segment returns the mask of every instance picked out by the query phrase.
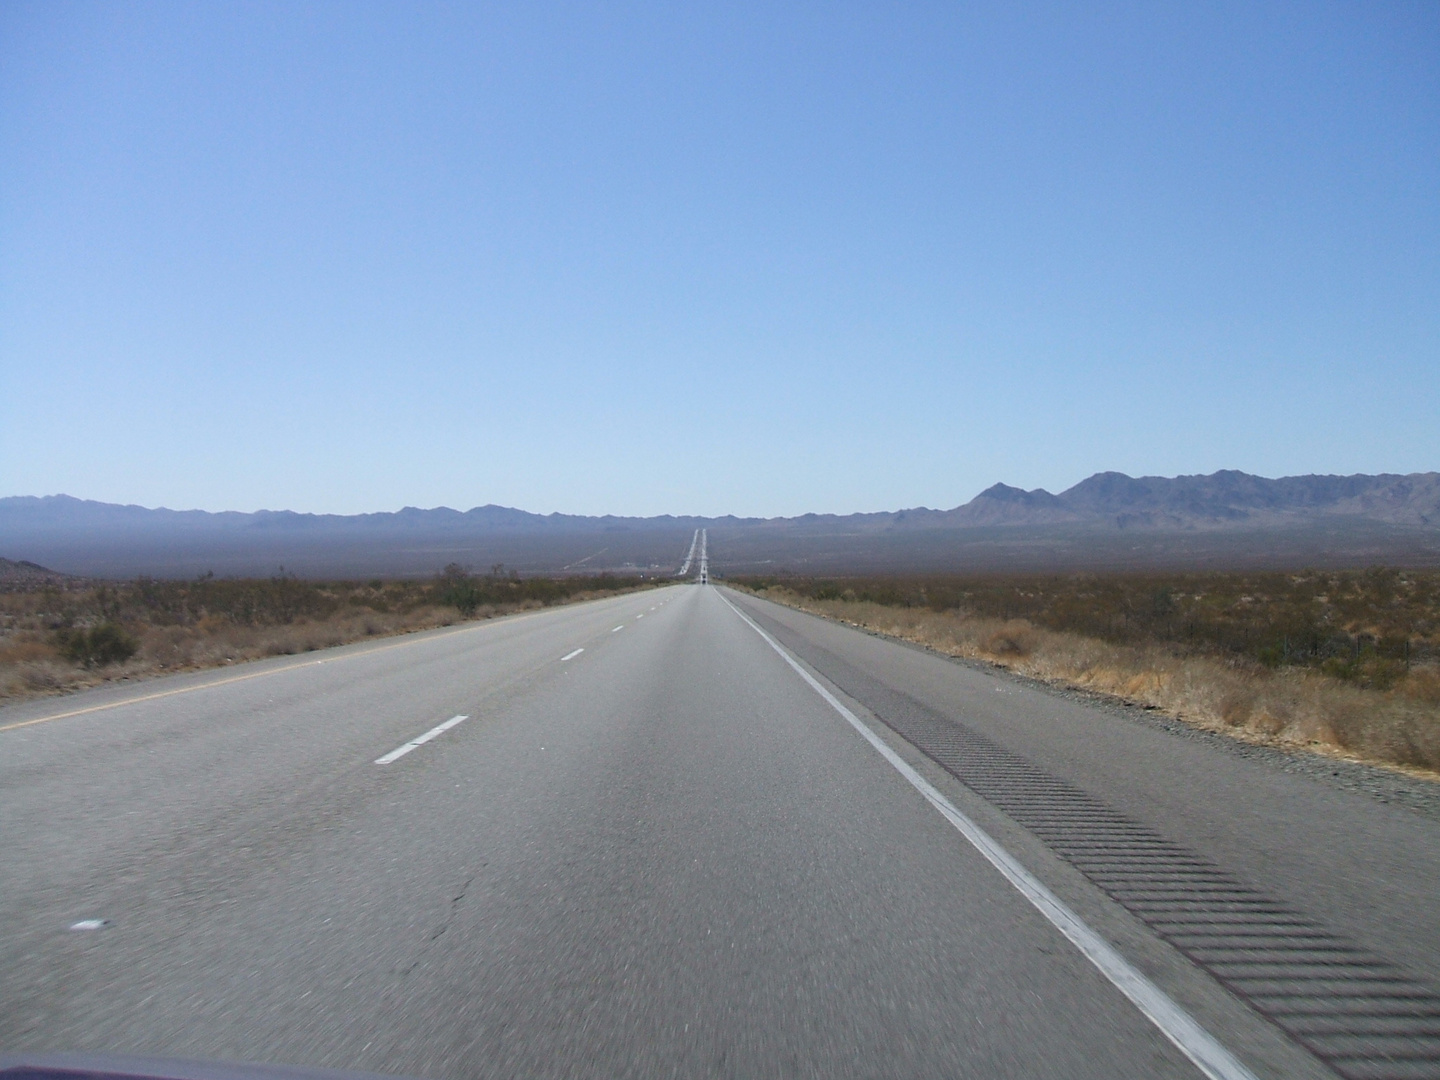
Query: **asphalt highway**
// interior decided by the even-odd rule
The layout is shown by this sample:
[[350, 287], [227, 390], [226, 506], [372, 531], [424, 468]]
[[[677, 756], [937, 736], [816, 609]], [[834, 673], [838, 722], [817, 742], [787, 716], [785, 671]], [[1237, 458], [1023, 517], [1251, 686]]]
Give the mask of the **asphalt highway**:
[[967, 782], [902, 732], [951, 722], [1186, 852], [1387, 964], [1423, 997], [1440, 976], [1440, 833], [1432, 820], [1187, 741], [1109, 711], [711, 586], [681, 584], [599, 602], [0, 709], [0, 1050], [96, 1051], [356, 1069], [420, 1077], [1196, 1077], [1204, 1074], [1185, 1030], [1211, 1040], [1244, 1076], [1355, 1076], [1370, 1057], [1432, 1076], [1423, 1029], [1404, 1028], [1405, 1044], [1317, 1042], [1147, 909], [1127, 900], [980, 777]]

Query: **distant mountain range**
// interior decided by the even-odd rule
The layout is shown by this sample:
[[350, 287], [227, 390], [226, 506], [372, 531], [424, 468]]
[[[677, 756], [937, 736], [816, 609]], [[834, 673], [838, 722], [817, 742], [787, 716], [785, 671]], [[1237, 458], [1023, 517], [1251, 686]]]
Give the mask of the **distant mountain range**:
[[1324, 517], [1352, 517], [1399, 525], [1440, 527], [1440, 473], [1333, 476], [1311, 475], [1271, 479], [1227, 469], [1210, 475], [1132, 478], [1116, 471], [1096, 474], [1056, 496], [1040, 488], [1029, 492], [998, 483], [949, 513], [952, 522], [969, 524], [1022, 525], [1088, 522], [1121, 528], [1187, 529], [1287, 523]]
[[69, 579], [66, 575], [57, 573], [47, 568], [28, 561], [13, 561], [0, 556], [0, 592], [11, 591], [31, 591], [48, 586], [64, 586]]
[[619, 569], [664, 574], [680, 563], [693, 528], [709, 529], [712, 563], [718, 572], [1015, 569], [1103, 567], [1129, 565], [1440, 564], [1440, 473], [1266, 478], [1229, 470], [1203, 476], [1134, 478], [1114, 472], [1099, 473], [1058, 494], [997, 484], [955, 509], [769, 518], [540, 515], [490, 504], [463, 512], [444, 507], [344, 516], [275, 511], [213, 513], [124, 506], [57, 496], [0, 498], [0, 553], [67, 572], [103, 576], [270, 573], [283, 566], [306, 576], [429, 574], [451, 561], [487, 568], [498, 561], [523, 572]]

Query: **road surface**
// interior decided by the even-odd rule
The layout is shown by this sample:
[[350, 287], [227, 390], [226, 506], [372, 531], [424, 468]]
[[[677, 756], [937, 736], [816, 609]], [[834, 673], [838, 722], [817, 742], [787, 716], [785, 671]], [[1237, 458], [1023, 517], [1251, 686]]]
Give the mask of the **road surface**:
[[[1169, 734], [1125, 716], [711, 586], [680, 584], [588, 604], [0, 709], [0, 1049], [14, 1051], [87, 1050], [359, 1069], [421, 1077], [1192, 1077], [1204, 1075], [1186, 1031], [1210, 1040], [1240, 1076], [1436, 1076], [1440, 1046], [1433, 996], [1440, 969], [1440, 848], [1435, 820]], [[995, 845], [988, 857], [958, 819]]]

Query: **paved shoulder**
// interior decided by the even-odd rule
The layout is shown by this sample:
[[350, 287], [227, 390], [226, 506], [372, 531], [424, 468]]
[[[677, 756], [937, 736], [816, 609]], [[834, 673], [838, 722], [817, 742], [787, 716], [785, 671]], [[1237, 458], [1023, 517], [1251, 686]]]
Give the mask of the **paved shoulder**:
[[1440, 1075], [1440, 934], [1440, 904], [1432, 884], [1440, 878], [1440, 832], [1432, 819], [1224, 753], [1057, 694], [746, 596], [736, 601], [828, 679], [980, 797], [1000, 810], [1223, 986], [1342, 1076]]

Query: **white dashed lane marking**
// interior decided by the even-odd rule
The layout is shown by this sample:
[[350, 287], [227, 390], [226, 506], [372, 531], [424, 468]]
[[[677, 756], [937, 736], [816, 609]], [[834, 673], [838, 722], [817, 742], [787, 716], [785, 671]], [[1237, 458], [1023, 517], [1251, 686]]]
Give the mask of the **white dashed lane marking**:
[[466, 715], [457, 715], [376, 760], [375, 764], [388, 765], [467, 719]]

